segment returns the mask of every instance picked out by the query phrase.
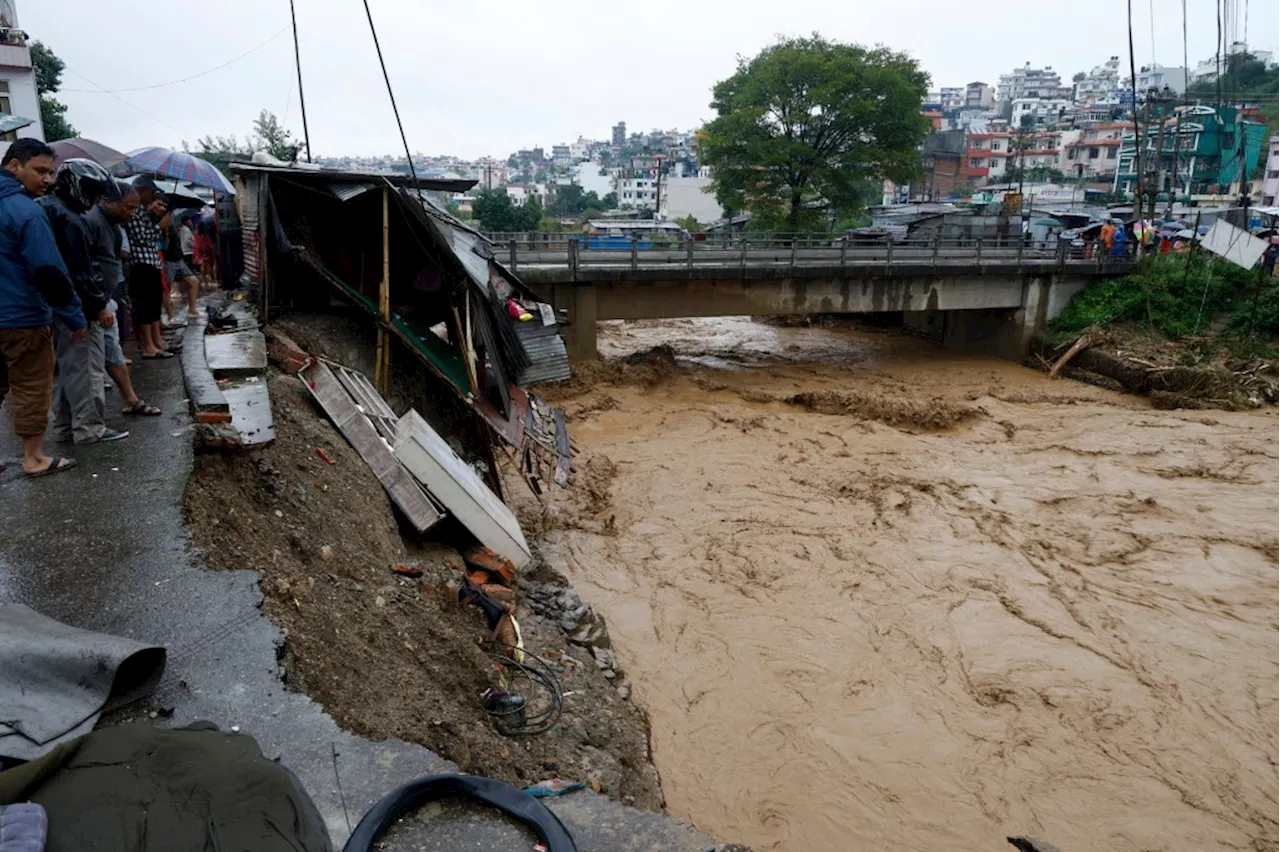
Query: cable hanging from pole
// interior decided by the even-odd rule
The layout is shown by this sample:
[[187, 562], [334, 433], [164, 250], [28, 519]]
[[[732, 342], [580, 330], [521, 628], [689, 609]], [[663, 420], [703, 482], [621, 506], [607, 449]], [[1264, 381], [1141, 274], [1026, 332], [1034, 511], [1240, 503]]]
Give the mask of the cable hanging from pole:
[[375, 47], [399, 132], [401, 137], [414, 187], [420, 191], [419, 185], [407, 140], [394, 95], [376, 31], [368, 0], [363, 0], [364, 5]]
[[307, 163], [312, 162], [312, 155], [303, 88], [303, 81], [300, 62], [300, 54], [296, 16], [294, 6], [294, 0], [290, 0], [290, 10], [292, 26], [295, 57], [301, 114], [302, 118]]

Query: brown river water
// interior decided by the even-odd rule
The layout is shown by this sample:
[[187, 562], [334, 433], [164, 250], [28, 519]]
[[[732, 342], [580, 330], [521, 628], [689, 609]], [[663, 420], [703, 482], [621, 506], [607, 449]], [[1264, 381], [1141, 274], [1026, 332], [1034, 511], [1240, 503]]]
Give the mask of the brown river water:
[[1156, 411], [1143, 400], [1040, 374], [990, 357], [963, 356], [901, 334], [863, 330], [771, 327], [742, 318], [602, 325], [601, 350], [614, 358], [669, 343], [678, 364], [606, 367], [561, 395], [580, 447], [578, 483], [556, 506], [544, 548], [609, 622], [616, 654], [651, 722], [653, 754], [669, 809], [716, 837], [765, 850], [1000, 850], [1009, 834], [1034, 835], [1066, 851], [1276, 849], [1277, 838], [1277, 412]]

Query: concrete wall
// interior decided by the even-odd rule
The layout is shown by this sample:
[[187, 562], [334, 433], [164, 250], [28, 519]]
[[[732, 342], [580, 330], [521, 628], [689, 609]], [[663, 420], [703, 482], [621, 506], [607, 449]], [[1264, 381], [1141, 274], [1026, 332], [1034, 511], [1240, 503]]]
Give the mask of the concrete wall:
[[691, 216], [704, 224], [720, 220], [724, 215], [724, 211], [715, 197], [709, 190], [711, 179], [707, 177], [666, 178], [662, 185], [661, 216], [668, 221]]
[[8, 67], [0, 67], [0, 80], [8, 81], [10, 108], [11, 114], [27, 118], [34, 119], [34, 123], [16, 131], [16, 136], [20, 138], [28, 137], [44, 139], [40, 113], [39, 102], [33, 70]]

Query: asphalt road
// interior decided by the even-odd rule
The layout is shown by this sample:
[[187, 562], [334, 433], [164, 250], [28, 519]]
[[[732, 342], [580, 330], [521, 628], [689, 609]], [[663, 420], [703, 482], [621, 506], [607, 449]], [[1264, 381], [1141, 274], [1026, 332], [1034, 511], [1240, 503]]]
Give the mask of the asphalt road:
[[[279, 759], [302, 779], [339, 846], [367, 808], [395, 786], [425, 774], [457, 771], [456, 766], [424, 748], [398, 740], [371, 742], [343, 731], [309, 697], [285, 690], [278, 661], [283, 636], [259, 611], [258, 575], [255, 571], [217, 572], [205, 569], [189, 538], [181, 512], [182, 494], [192, 466], [192, 438], [178, 359], [134, 363], [133, 374], [138, 394], [166, 412], [158, 418], [120, 417], [118, 394], [108, 394], [109, 424], [132, 431], [128, 439], [103, 445], [46, 447], [79, 460], [77, 469], [31, 481], [22, 477], [20, 445], [12, 432], [8, 403], [0, 408], [0, 458], [8, 463], [0, 474], [0, 603], [17, 601], [73, 626], [130, 637], [168, 647], [170, 660], [152, 706], [173, 709], [173, 716], [157, 723], [177, 726], [201, 719], [254, 736], [267, 756]], [[715, 845], [674, 818], [640, 812], [593, 793], [580, 793], [551, 804], [575, 836], [580, 850], [705, 850]], [[495, 817], [450, 818], [456, 810], [443, 809], [441, 817], [415, 826], [389, 849], [529, 849], [520, 830]]]

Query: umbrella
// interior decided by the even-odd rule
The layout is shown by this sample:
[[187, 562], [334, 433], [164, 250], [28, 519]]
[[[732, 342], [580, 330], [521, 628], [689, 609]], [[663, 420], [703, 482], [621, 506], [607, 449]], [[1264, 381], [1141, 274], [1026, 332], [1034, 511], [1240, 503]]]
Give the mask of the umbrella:
[[35, 123], [36, 120], [0, 112], [0, 133], [8, 133], [28, 126]]
[[1174, 235], [1176, 238], [1190, 240], [1195, 238], [1196, 236], [1195, 232], [1190, 229], [1184, 229], [1179, 231]]
[[190, 189], [182, 185], [177, 181], [156, 181], [157, 187], [164, 193], [166, 202], [171, 209], [189, 209], [196, 210], [204, 208], [206, 201]]
[[121, 165], [132, 171], [176, 179], [191, 184], [207, 187], [217, 192], [234, 194], [234, 189], [225, 176], [213, 165], [190, 154], [161, 147], [151, 147], [131, 151]]
[[97, 163], [107, 169], [111, 169], [125, 159], [125, 154], [93, 140], [82, 138], [73, 138], [56, 141], [49, 144], [55, 152], [55, 162], [59, 164], [67, 159], [78, 158], [88, 159]]

